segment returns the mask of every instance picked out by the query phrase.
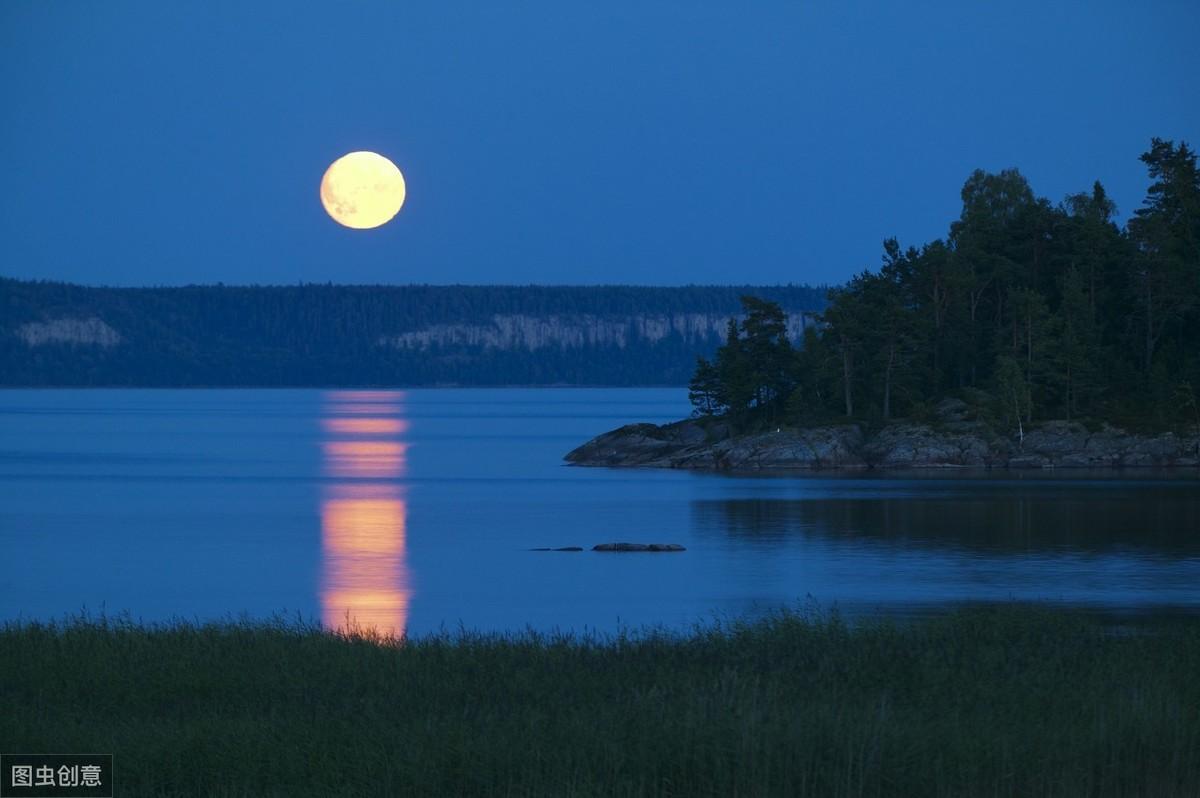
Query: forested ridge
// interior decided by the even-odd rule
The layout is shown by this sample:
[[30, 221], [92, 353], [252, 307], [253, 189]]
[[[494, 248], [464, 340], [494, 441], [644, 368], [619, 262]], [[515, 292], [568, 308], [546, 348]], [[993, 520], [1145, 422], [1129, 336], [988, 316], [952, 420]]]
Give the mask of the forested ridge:
[[1141, 157], [1150, 181], [1144, 201], [1123, 227], [1114, 222], [1117, 210], [1100, 183], [1056, 203], [1038, 196], [1017, 169], [972, 173], [962, 188], [962, 211], [942, 240], [904, 248], [895, 238], [884, 241], [882, 266], [830, 291], [829, 305], [798, 348], [782, 334], [786, 314], [773, 303], [747, 297], [748, 318], [728, 328], [727, 340], [713, 359], [700, 358], [690, 387], [699, 415], [721, 415], [744, 427], [842, 419], [883, 422], [900, 417], [926, 419], [939, 399], [955, 397], [1018, 435], [1031, 422], [1053, 418], [1109, 421], [1137, 426], [1200, 425], [1200, 182], [1194, 149], [1156, 138]]
[[725, 319], [739, 312], [739, 296], [750, 293], [771, 298], [796, 315], [823, 308], [826, 286], [555, 287], [551, 286], [343, 286], [339, 285], [253, 286], [202, 285], [154, 288], [109, 288], [0, 278], [0, 384], [28, 386], [357, 386], [555, 384], [582, 385], [685, 385], [696, 356], [713, 352]]
[[698, 411], [750, 424], [921, 418], [943, 397], [956, 396], [1018, 430], [1039, 418], [1097, 419], [1153, 424], [1200, 421], [1200, 182], [1195, 153], [1187, 144], [1155, 139], [1141, 157], [1150, 179], [1144, 202], [1119, 226], [1115, 206], [1100, 183], [1057, 202], [1038, 196], [1017, 169], [971, 174], [962, 189], [962, 211], [943, 238], [916, 247], [885, 240], [882, 267], [860, 273], [843, 286], [554, 287], [550, 286], [243, 286], [201, 285], [170, 288], [107, 288], [0, 278], [0, 382], [6, 385], [499, 385], [503, 384], [678, 385], [689, 381]]

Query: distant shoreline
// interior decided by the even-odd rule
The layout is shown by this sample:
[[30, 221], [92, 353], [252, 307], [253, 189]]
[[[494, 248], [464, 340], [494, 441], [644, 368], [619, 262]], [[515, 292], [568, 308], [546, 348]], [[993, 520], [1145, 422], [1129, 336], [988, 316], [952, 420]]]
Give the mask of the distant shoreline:
[[825, 305], [828, 286], [594, 287], [498, 286], [347, 286], [335, 285], [106, 288], [0, 278], [6, 316], [0, 321], [0, 383], [10, 386], [200, 387], [591, 386], [686, 386], [697, 357], [710, 355], [719, 345], [729, 319], [741, 315], [740, 297], [753, 292], [777, 301], [792, 315], [788, 334], [799, 341]]

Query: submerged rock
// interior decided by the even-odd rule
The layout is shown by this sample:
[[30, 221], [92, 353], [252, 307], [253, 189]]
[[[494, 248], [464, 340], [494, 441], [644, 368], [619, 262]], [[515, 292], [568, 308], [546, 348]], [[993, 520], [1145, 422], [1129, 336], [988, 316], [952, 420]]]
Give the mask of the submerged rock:
[[678, 552], [687, 550], [682, 545], [674, 544], [647, 544], [618, 542], [599, 544], [593, 547], [592, 551], [609, 552]]
[[530, 551], [546, 551], [569, 552], [578, 552], [583, 551], [583, 547], [573, 546], [568, 546], [566, 547], [559, 547], [555, 548], [547, 547], [539, 547], [530, 549]]

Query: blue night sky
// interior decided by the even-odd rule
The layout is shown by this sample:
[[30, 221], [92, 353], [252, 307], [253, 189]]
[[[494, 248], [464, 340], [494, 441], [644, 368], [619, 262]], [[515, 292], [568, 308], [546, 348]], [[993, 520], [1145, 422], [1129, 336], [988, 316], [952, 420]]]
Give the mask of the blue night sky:
[[[838, 281], [879, 262], [881, 239], [895, 234], [906, 246], [941, 236], [959, 209], [959, 189], [972, 168], [1019, 167], [1039, 194], [1056, 201], [1101, 179], [1125, 217], [1141, 203], [1147, 181], [1138, 157], [1154, 135], [1199, 144], [1200, 2], [881, 3], [466, 3], [66, 2], [5, 0], [0, 7], [1, 144], [7, 190], [0, 193], [1, 274], [102, 284], [361, 282], [408, 283], [773, 283]], [[333, 223], [319, 205], [317, 184], [332, 159], [358, 148], [380, 151], [398, 164], [408, 180], [408, 200], [397, 218], [378, 230], [353, 231]]]

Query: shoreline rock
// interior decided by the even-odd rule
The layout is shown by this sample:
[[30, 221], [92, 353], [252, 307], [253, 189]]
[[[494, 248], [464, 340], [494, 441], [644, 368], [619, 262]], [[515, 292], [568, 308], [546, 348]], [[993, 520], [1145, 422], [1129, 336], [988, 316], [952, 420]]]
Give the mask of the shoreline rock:
[[1190, 467], [1200, 466], [1200, 435], [1179, 435], [1169, 432], [1142, 436], [1109, 425], [1094, 433], [1078, 422], [1048, 421], [1031, 427], [1022, 440], [998, 434], [983, 422], [953, 419], [936, 425], [899, 421], [869, 435], [857, 423], [806, 428], [782, 427], [774, 431], [732, 435], [726, 423], [690, 419], [663, 425], [631, 424], [603, 434], [568, 453], [564, 458], [573, 465], [621, 467], [668, 468], [722, 471], [974, 468], [1000, 469]]

